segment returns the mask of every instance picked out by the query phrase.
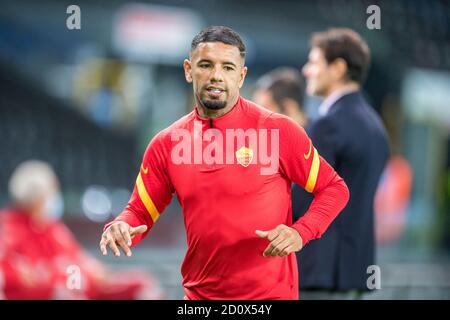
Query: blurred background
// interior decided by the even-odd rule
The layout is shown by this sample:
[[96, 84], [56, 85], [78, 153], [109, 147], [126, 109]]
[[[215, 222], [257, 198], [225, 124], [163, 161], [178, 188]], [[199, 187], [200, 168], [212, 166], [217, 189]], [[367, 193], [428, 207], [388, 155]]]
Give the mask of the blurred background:
[[[389, 134], [391, 149], [397, 160], [383, 176], [376, 201], [377, 249], [378, 264], [381, 268], [381, 289], [363, 296], [368, 299], [450, 299], [450, 3], [446, 1], [387, 1], [341, 0], [297, 1], [177, 0], [129, 2], [119, 0], [99, 1], [0, 1], [0, 206], [8, 206], [8, 180], [17, 165], [26, 159], [41, 159], [51, 164], [60, 178], [64, 201], [63, 219], [81, 244], [110, 267], [118, 270], [131, 266], [150, 272], [159, 280], [169, 299], [183, 298], [180, 269], [186, 246], [182, 214], [176, 197], [158, 221], [155, 227], [130, 258], [99, 257], [98, 245], [103, 225], [121, 212], [131, 193], [145, 147], [154, 134], [193, 109], [192, 87], [185, 83], [182, 62], [188, 53], [193, 36], [207, 25], [229, 25], [242, 35], [248, 49], [247, 65], [249, 72], [241, 94], [250, 99], [259, 76], [279, 66], [301, 68], [307, 59], [309, 38], [312, 32], [334, 27], [349, 27], [360, 33], [367, 41], [372, 52], [372, 65], [363, 91], [382, 117]], [[381, 29], [369, 30], [366, 25], [368, 5], [377, 4], [381, 11]], [[81, 29], [68, 29], [65, 22], [72, 14], [65, 11], [72, 4], [78, 5], [81, 12]], [[315, 119], [320, 99], [307, 97], [305, 105], [310, 117]]]

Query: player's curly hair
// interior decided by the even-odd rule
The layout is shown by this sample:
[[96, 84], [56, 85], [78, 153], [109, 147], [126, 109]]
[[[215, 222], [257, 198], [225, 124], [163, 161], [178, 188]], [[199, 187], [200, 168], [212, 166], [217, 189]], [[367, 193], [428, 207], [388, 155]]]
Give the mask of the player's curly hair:
[[225, 26], [209, 26], [203, 30], [193, 38], [191, 45], [191, 53], [200, 43], [209, 42], [220, 42], [237, 47], [239, 51], [242, 58], [245, 58], [246, 49], [245, 45], [240, 36], [237, 32], [230, 28]]

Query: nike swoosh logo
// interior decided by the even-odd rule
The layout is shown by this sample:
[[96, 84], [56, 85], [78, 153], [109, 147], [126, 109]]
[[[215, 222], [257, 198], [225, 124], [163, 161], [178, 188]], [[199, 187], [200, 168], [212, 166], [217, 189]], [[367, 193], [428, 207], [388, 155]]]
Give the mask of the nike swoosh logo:
[[148, 167], [143, 167], [145, 166], [141, 165], [141, 169], [144, 174], [147, 174], [148, 172]]
[[310, 158], [312, 149], [312, 143], [310, 139], [309, 153], [308, 151], [307, 155], [305, 152], [304, 156], [305, 160], [308, 160]]

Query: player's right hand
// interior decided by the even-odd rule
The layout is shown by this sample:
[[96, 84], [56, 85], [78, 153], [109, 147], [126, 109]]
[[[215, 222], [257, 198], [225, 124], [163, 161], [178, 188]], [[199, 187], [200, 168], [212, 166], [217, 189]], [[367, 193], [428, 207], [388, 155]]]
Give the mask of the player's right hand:
[[99, 246], [100, 246], [100, 250], [104, 256], [107, 255], [107, 244], [113, 252], [117, 258], [120, 254], [119, 248], [120, 246], [127, 256], [133, 255], [130, 249], [132, 243], [131, 239], [135, 236], [139, 234], [143, 234], [147, 229], [147, 225], [141, 225], [136, 227], [132, 227], [124, 221], [119, 221], [112, 224], [103, 232]]

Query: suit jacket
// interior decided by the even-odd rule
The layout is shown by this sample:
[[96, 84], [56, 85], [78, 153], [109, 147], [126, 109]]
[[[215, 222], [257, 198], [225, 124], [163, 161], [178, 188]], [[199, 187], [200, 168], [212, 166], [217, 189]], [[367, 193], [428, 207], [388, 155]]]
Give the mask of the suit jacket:
[[[328, 161], [345, 181], [350, 191], [350, 199], [346, 207], [338, 216], [321, 238], [311, 242], [297, 254], [299, 270], [299, 280], [300, 288], [307, 289], [323, 289], [340, 291], [345, 290], [367, 290], [366, 281], [371, 274], [367, 274], [367, 267], [375, 263], [374, 215], [373, 202], [379, 179], [389, 156], [389, 151], [387, 134], [380, 118], [360, 92], [354, 92], [343, 96], [332, 105], [328, 113], [310, 126], [309, 131], [310, 136], [320, 155]], [[293, 202], [292, 207], [295, 220], [306, 210], [313, 197], [299, 187], [293, 186]]]

